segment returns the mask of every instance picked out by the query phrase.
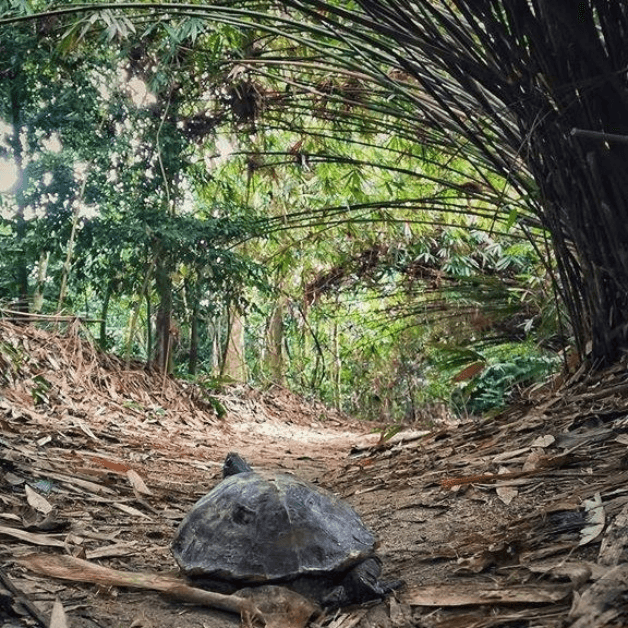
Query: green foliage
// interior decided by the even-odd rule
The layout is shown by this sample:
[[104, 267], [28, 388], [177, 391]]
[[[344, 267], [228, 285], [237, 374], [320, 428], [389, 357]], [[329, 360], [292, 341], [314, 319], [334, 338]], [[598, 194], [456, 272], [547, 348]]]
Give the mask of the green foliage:
[[[12, 84], [13, 93], [22, 93], [23, 184], [0, 228], [6, 299], [18, 295], [18, 278], [6, 280], [19, 260], [32, 283], [42, 250], [50, 255], [45, 291], [50, 309], [54, 308], [69, 251], [72, 264], [65, 307], [101, 318], [101, 345], [151, 359], [161, 334], [170, 334], [174, 370], [180, 377], [194, 360], [204, 379], [216, 376], [229, 331], [231, 309], [248, 314], [245, 349], [249, 370], [258, 383], [278, 381], [366, 418], [388, 421], [417, 420], [424, 407], [449, 401], [453, 371], [433, 356], [445, 344], [539, 340], [558, 335], [549, 259], [541, 259], [544, 232], [531, 220], [528, 199], [532, 186], [513, 184], [501, 165], [496, 170], [476, 142], [461, 151], [457, 132], [443, 128], [425, 113], [425, 93], [395, 65], [396, 56], [382, 56], [378, 37], [366, 47], [345, 30], [345, 40], [263, 3], [264, 14], [247, 13], [221, 5], [187, 5], [183, 14], [170, 5], [168, 15], [137, 5], [132, 15], [110, 9], [81, 13], [65, 31], [59, 48], [52, 31], [45, 38], [56, 63], [26, 54], [39, 40], [30, 23], [15, 29], [22, 56], [10, 63], [24, 81]], [[488, 408], [519, 375], [534, 374], [533, 364], [504, 359], [511, 369], [480, 385], [478, 394]], [[0, 89], [2, 119], [10, 123], [11, 94]], [[147, 90], [143, 103], [130, 97], [132, 82]], [[172, 321], [171, 330], [158, 327], [164, 308]], [[45, 139], [58, 137], [61, 151], [47, 150]], [[17, 142], [5, 150], [18, 157]]]
[[48, 393], [51, 388], [51, 384], [41, 375], [36, 375], [33, 379], [33, 384], [30, 391], [35, 406], [45, 404], [49, 402]]
[[43, 22], [33, 23], [28, 22], [16, 27], [0, 26], [0, 39], [4, 50], [11, 50], [11, 55], [3, 55], [0, 70], [4, 79], [0, 82], [0, 116], [2, 135], [0, 142], [2, 155], [15, 164], [18, 176], [15, 193], [4, 198], [0, 229], [7, 239], [1, 239], [0, 274], [3, 278], [0, 293], [6, 299], [17, 298], [23, 301], [30, 299], [29, 286], [43, 252], [50, 256], [50, 269], [61, 268], [64, 247], [70, 236], [73, 210], [80, 201], [81, 175], [86, 163], [104, 152], [104, 145], [94, 143], [95, 129], [102, 125], [101, 110], [103, 100], [97, 85], [99, 78], [110, 76], [112, 71], [111, 58], [93, 51], [88, 60], [79, 63], [71, 57], [59, 57], [55, 48], [56, 40]]
[[460, 413], [466, 413], [479, 416], [493, 413], [502, 409], [512, 398], [517, 389], [542, 380], [552, 373], [557, 371], [560, 365], [557, 357], [528, 349], [523, 345], [505, 345], [490, 352], [492, 357], [486, 357], [486, 367], [476, 376], [455, 390], [452, 399], [453, 408]]
[[27, 361], [27, 357], [22, 350], [15, 347], [8, 342], [2, 341], [0, 344], [0, 380], [3, 386], [10, 386], [13, 382], [13, 378], [20, 373], [22, 367]]

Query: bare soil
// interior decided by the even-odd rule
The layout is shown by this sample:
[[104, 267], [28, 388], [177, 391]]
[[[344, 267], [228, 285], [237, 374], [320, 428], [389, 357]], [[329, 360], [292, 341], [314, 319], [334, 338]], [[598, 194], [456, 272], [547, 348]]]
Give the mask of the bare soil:
[[44, 577], [25, 566], [24, 556], [73, 556], [124, 572], [178, 574], [168, 547], [176, 526], [195, 501], [219, 481], [225, 453], [236, 449], [257, 468], [287, 470], [346, 497], [378, 537], [385, 579], [404, 579], [406, 586], [384, 603], [347, 609], [311, 620], [314, 626], [352, 627], [573, 626], [628, 626], [626, 546], [628, 542], [628, 385], [623, 366], [594, 376], [583, 371], [534, 392], [497, 418], [405, 426], [390, 440], [381, 441], [382, 425], [364, 424], [318, 403], [308, 402], [277, 386], [261, 392], [242, 386], [211, 393], [97, 352], [78, 322], [61, 333], [0, 322], [0, 562], [0, 627], [46, 625], [57, 600], [57, 625], [78, 628], [150, 627], [211, 628], [242, 625], [238, 616], [163, 596], [153, 591]]

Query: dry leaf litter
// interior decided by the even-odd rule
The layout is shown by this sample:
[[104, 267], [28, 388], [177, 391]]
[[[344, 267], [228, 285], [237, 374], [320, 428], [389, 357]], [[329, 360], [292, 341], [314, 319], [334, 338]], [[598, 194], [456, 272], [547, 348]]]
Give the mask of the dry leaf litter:
[[[238, 385], [216, 394], [97, 351], [78, 320], [60, 331], [0, 323], [0, 627], [208, 627], [248, 625], [236, 615], [134, 586], [142, 579], [181, 583], [168, 548], [174, 529], [192, 504], [218, 481], [225, 453], [237, 449], [257, 467], [290, 470], [347, 498], [378, 536], [386, 577], [405, 579], [406, 587], [384, 603], [312, 617], [309, 626], [336, 628], [371, 627], [479, 628], [500, 626], [601, 628], [628, 626], [628, 483], [628, 380], [624, 364], [595, 375], [582, 370], [556, 385], [531, 391], [507, 411], [492, 419], [408, 426], [386, 441], [368, 425], [274, 387], [262, 392]], [[41, 574], [30, 561], [74, 567], [74, 582]], [[99, 570], [120, 575], [115, 585], [94, 573]]]

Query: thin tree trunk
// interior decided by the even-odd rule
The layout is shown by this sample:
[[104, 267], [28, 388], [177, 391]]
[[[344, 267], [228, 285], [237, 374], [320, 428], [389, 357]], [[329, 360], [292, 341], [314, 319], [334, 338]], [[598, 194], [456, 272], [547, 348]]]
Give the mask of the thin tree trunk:
[[265, 358], [266, 366], [272, 382], [283, 386], [285, 382], [285, 369], [283, 349], [284, 335], [283, 319], [285, 308], [285, 297], [279, 297], [275, 304], [270, 317], [266, 337], [266, 345]]
[[193, 308], [191, 324], [190, 325], [190, 344], [188, 366], [188, 373], [191, 375], [196, 375], [198, 366], [199, 331], [199, 308], [196, 303]]
[[107, 350], [107, 318], [110, 301], [113, 291], [113, 284], [112, 280], [108, 280], [105, 295], [101, 307], [99, 333], [99, 345], [103, 350]]
[[158, 259], [155, 276], [155, 282], [159, 303], [156, 315], [155, 334], [155, 365], [165, 374], [170, 372], [171, 360], [171, 336], [170, 332], [172, 320], [172, 282], [168, 268]]
[[146, 313], [146, 355], [149, 361], [153, 353], [153, 337], [152, 314], [152, 309], [151, 296], [148, 290], [144, 295], [145, 299]]
[[229, 312], [229, 322], [222, 369], [221, 375], [237, 382], [242, 382], [246, 381], [247, 372], [244, 351], [244, 329], [243, 318], [232, 305]]
[[86, 171], [78, 197], [74, 202], [73, 216], [72, 221], [71, 231], [67, 246], [66, 256], [62, 270], [61, 281], [57, 310], [61, 312], [67, 291], [67, 285], [72, 265], [72, 259], [76, 235], [80, 218], [80, 210], [88, 174]]
[[210, 365], [209, 370], [213, 378], [214, 377], [219, 377], [220, 375], [222, 354], [221, 350], [220, 331], [220, 324], [218, 316], [213, 316], [212, 318], [207, 320], [205, 332], [208, 339], [210, 340], [211, 346]]
[[341, 409], [341, 365], [339, 335], [337, 322], [334, 321], [332, 334], [333, 358], [333, 366], [332, 370], [333, 382], [333, 390], [334, 404], [337, 409]]
[[[127, 362], [130, 360], [132, 345], [135, 335], [141, 302], [142, 297], [148, 295], [148, 287], [153, 276], [154, 269], [157, 263], [157, 259], [155, 257], [147, 267], [142, 287], [138, 296], [138, 299], [133, 309], [129, 323], [126, 343], [125, 358]], [[150, 354], [147, 354], [149, 361], [150, 359]]]
[[185, 284], [188, 304], [188, 308], [190, 312], [190, 320], [188, 370], [189, 375], [196, 375], [198, 364], [199, 338], [200, 297], [199, 292], [199, 279], [197, 275], [187, 279]]
[[15, 309], [19, 311], [27, 312], [29, 308], [28, 303], [29, 288], [28, 283], [28, 263], [25, 248], [25, 244], [27, 232], [27, 223], [25, 217], [26, 204], [23, 191], [24, 183], [23, 152], [21, 138], [21, 102], [16, 88], [11, 90], [11, 102], [13, 130], [9, 139], [17, 172], [16, 191], [16, 210], [15, 227], [16, 241], [18, 252], [15, 270], [18, 298]]
[[47, 275], [47, 270], [50, 252], [46, 251], [41, 251], [39, 260], [36, 284], [35, 285], [33, 296], [33, 312], [38, 313], [42, 311], [44, 298], [44, 288]]

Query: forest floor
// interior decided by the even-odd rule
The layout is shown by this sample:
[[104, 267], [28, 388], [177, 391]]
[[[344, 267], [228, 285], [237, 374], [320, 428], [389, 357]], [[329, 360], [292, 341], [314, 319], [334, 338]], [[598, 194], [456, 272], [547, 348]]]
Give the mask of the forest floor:
[[[307, 625], [337, 628], [405, 628], [556, 627], [597, 628], [628, 625], [628, 379], [625, 366], [594, 375], [583, 371], [535, 391], [496, 418], [403, 427], [390, 440], [381, 440], [381, 426], [362, 423], [277, 387], [261, 392], [242, 386], [211, 394], [96, 351], [77, 322], [58, 333], [0, 321], [0, 628], [35, 626], [86, 628], [212, 628], [241, 625], [240, 617], [146, 589], [113, 584], [110, 571], [94, 572], [93, 565], [133, 574], [130, 584], [151, 581], [147, 573], [179, 578], [169, 547], [176, 526], [195, 501], [219, 481], [225, 453], [236, 449], [257, 468], [288, 471], [346, 497], [378, 537], [385, 579], [404, 579], [406, 586], [384, 602], [312, 617]], [[268, 626], [298, 626], [297, 621], [268, 615]], [[217, 416], [217, 401], [227, 413]]]

